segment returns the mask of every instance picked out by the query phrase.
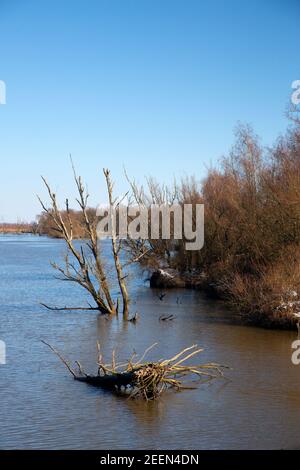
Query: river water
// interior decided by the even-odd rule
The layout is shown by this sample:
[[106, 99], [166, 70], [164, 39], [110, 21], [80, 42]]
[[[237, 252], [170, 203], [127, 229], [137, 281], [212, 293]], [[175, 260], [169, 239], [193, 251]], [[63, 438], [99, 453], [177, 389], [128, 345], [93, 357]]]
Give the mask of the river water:
[[[300, 367], [291, 364], [291, 343], [297, 336], [296, 332], [274, 331], [239, 325], [221, 303], [207, 299], [202, 293], [182, 290], [169, 291], [161, 302], [155, 290], [151, 290], [140, 271], [135, 271], [129, 284], [133, 299], [132, 313], [139, 312], [141, 320], [136, 324], [122, 322], [122, 317], [108, 320], [96, 312], [75, 311], [59, 312], [45, 310], [39, 303], [74, 306], [83, 305], [87, 298], [81, 288], [55, 279], [49, 261], [58, 260], [64, 251], [63, 241], [28, 235], [0, 235], [0, 339], [6, 343], [7, 365], [0, 365], [0, 449], [124, 449], [128, 448], [147, 449], [265, 449], [300, 448]], [[109, 360], [114, 347], [120, 360], [128, 358], [134, 349], [139, 354], [156, 341], [158, 345], [148, 356], [152, 359], [166, 358], [195, 343], [205, 348], [197, 362], [218, 362], [232, 367], [226, 373], [226, 380], [221, 379], [180, 393], [169, 392], [156, 402], [129, 400], [73, 380], [66, 369], [41, 341], [46, 339], [71, 360], [79, 360], [89, 372], [95, 371], [96, 353], [96, 340], [100, 341], [104, 355]], [[167, 322], [159, 322], [159, 316], [173, 313], [175, 320]]]

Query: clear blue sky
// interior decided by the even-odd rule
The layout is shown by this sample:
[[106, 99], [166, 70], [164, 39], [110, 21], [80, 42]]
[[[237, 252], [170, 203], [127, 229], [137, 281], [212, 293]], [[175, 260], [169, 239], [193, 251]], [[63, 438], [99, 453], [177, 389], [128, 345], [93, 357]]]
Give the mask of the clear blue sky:
[[192, 172], [201, 179], [209, 166], [228, 150], [233, 141], [233, 129], [239, 120], [253, 125], [265, 144], [270, 144], [287, 125], [284, 114], [291, 92], [291, 82], [299, 78], [300, 0], [204, 1], [182, 0], [50, 0], [0, 0], [0, 79], [7, 83], [7, 105], [0, 105], [0, 220], [32, 219], [40, 210], [34, 194], [45, 195], [40, 179], [41, 174], [46, 176], [61, 196], [74, 196], [68, 156], [71, 152], [77, 168], [88, 184], [93, 204], [105, 201], [101, 169], [105, 166], [110, 168], [117, 183], [117, 192], [121, 193], [126, 186], [122, 173], [123, 164], [130, 175], [142, 181], [144, 176], [151, 174], [166, 182]]

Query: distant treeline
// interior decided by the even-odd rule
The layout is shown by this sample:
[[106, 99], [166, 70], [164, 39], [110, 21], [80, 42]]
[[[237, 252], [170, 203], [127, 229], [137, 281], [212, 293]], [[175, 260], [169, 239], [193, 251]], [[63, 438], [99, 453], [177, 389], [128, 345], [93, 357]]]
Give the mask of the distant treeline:
[[[23, 222], [17, 223], [4, 223], [0, 224], [0, 233], [29, 233], [48, 236], [54, 238], [61, 238], [62, 236], [58, 230], [53, 220], [49, 214], [43, 211], [41, 214], [37, 216], [37, 222], [27, 223]], [[80, 211], [73, 210], [69, 209], [69, 214], [73, 229], [73, 237], [80, 239], [86, 237], [86, 232], [82, 214]], [[93, 223], [96, 219], [96, 210], [92, 208], [87, 209], [90, 220]], [[69, 228], [69, 220], [66, 211], [61, 211], [62, 216], [65, 223]]]
[[[73, 238], [81, 239], [86, 238], [87, 235], [82, 212], [70, 209], [68, 215], [66, 211], [60, 211], [64, 222], [68, 228], [70, 227], [69, 216], [72, 226], [73, 234]], [[37, 225], [36, 232], [40, 235], [45, 235], [54, 238], [62, 238], [62, 235], [55, 224], [50, 214], [43, 212], [37, 217]], [[96, 221], [96, 209], [92, 208], [87, 208], [87, 213], [90, 220], [92, 224]]]
[[37, 233], [37, 224], [35, 223], [1, 223], [0, 226], [0, 232], [3, 233]]

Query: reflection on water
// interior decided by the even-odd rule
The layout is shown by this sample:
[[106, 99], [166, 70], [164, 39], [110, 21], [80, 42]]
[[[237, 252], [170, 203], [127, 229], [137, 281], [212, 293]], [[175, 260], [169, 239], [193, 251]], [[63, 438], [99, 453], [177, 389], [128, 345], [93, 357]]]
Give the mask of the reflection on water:
[[[179, 290], [168, 291], [162, 303], [156, 293], [145, 285], [141, 272], [130, 281], [133, 294], [132, 313], [139, 311], [140, 320], [137, 324], [125, 323], [115, 318], [108, 320], [94, 312], [49, 312], [38, 305], [42, 301], [58, 305], [82, 305], [86, 296], [80, 288], [55, 280], [49, 262], [63, 253], [63, 241], [29, 236], [0, 236], [0, 339], [5, 341], [7, 346], [7, 365], [0, 367], [0, 448], [87, 448], [94, 449], [109, 448], [124, 449], [133, 447], [147, 449], [182, 448], [186, 449], [219, 448], [299, 448], [298, 432], [300, 424], [300, 367], [290, 364], [291, 344], [297, 333], [265, 330], [237, 325], [219, 302], [207, 300], [200, 292]], [[216, 361], [231, 366], [232, 370], [226, 372], [227, 379], [203, 385], [197, 389], [178, 393], [167, 393], [159, 401], [147, 403], [125, 399], [74, 381], [56, 358], [39, 340], [46, 339], [60, 349], [67, 358], [80, 360], [87, 370], [95, 371], [96, 341], [100, 341], [104, 355], [110, 360], [112, 349], [116, 348], [119, 360], [127, 359], [135, 349], [139, 354], [155, 342], [160, 343], [149, 355], [154, 359], [171, 356], [185, 347], [195, 343], [205, 348], [200, 361]], [[176, 317], [172, 322], [159, 322], [159, 316], [172, 313]], [[175, 302], [179, 295], [182, 304]]]

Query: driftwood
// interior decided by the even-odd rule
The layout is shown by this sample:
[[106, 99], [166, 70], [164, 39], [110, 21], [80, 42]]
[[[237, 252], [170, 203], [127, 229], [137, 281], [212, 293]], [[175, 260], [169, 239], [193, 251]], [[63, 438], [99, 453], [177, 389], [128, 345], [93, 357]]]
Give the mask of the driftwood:
[[[46, 345], [57, 355], [73, 376], [75, 380], [83, 382], [99, 387], [112, 390], [115, 389], [121, 389], [122, 386], [126, 388], [130, 386], [133, 387], [136, 381], [136, 373], [139, 371], [140, 367], [133, 368], [131, 371], [119, 373], [117, 372], [111, 373], [107, 373], [108, 367], [98, 363], [99, 366], [97, 375], [90, 375], [85, 373], [82, 367], [77, 360], [77, 364], [79, 369], [79, 374], [71, 367], [69, 362], [65, 360], [58, 350], [46, 341], [42, 340], [40, 341]], [[101, 369], [105, 374], [100, 375]]]
[[66, 307], [68, 306], [62, 307], [56, 307], [54, 306], [52, 307], [44, 303], [41, 303], [39, 304], [49, 310], [56, 311], [64, 311], [68, 310], [73, 311], [77, 311], [81, 310], [88, 311], [90, 310], [95, 311], [99, 311], [99, 308], [97, 307], [90, 307], [92, 306], [86, 307]]
[[99, 387], [106, 389], [113, 390], [120, 390], [124, 387], [134, 387], [136, 382], [136, 378], [135, 371], [130, 371], [132, 372], [127, 372], [111, 374], [104, 375], [102, 376], [98, 375], [94, 376], [95, 375], [74, 376], [75, 380], [82, 381], [80, 382], [85, 382], [94, 386]]
[[115, 353], [113, 350], [111, 366], [102, 362], [102, 356], [99, 343], [97, 343], [98, 353], [98, 371], [97, 375], [86, 374], [78, 361], [76, 362], [78, 367], [79, 372], [76, 372], [55, 348], [45, 341], [41, 341], [45, 344], [57, 355], [67, 368], [75, 380], [116, 392], [125, 392], [129, 390], [129, 398], [141, 397], [147, 400], [159, 397], [164, 390], [168, 388], [179, 390], [192, 387], [186, 387], [182, 380], [185, 376], [193, 374], [205, 380], [210, 380], [219, 377], [223, 377], [223, 370], [225, 366], [213, 363], [187, 366], [184, 362], [203, 351], [203, 349], [199, 349], [196, 345], [186, 348], [171, 358], [166, 360], [161, 360], [157, 362], [142, 362], [147, 354], [156, 344], [149, 347], [144, 353], [140, 359], [133, 362], [135, 352], [127, 363], [116, 363], [115, 358]]
[[164, 315], [162, 315], [159, 317], [159, 321], [171, 321], [175, 319], [176, 317], [172, 314], [166, 316]]

